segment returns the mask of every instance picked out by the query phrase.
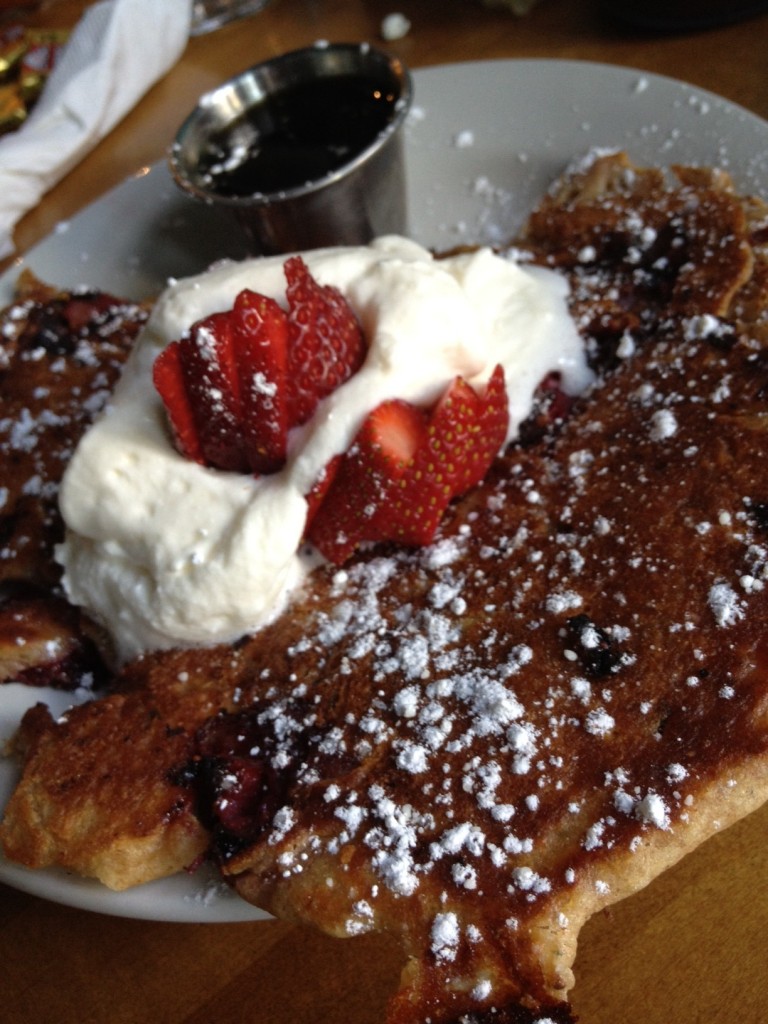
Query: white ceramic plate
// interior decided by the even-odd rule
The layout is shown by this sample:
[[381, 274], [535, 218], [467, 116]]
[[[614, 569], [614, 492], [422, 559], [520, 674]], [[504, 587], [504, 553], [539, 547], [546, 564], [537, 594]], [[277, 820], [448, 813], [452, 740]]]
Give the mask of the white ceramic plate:
[[[584, 62], [558, 61], [493, 61], [437, 67], [415, 72], [415, 105], [407, 130], [407, 166], [411, 236], [432, 247], [449, 248], [460, 242], [491, 243], [511, 237], [549, 182], [569, 163], [595, 148], [626, 148], [636, 162], [663, 165], [674, 163], [717, 164], [731, 172], [739, 189], [760, 194], [768, 180], [768, 124], [743, 109], [686, 84], [639, 71]], [[43, 278], [66, 287], [84, 283], [136, 299], [155, 295], [169, 278], [198, 272], [220, 257], [242, 257], [246, 247], [236, 225], [178, 193], [164, 165], [158, 164], [129, 180], [86, 209], [27, 254], [23, 262]], [[171, 921], [236, 921], [266, 916], [244, 903], [207, 873], [175, 877], [119, 894], [58, 871], [31, 872], [0, 860], [0, 881], [50, 900], [117, 915]], [[66, 705], [62, 695], [14, 686], [0, 688], [0, 746], [28, 704], [52, 699], [57, 713]], [[15, 780], [13, 763], [0, 758], [0, 808], [4, 807]], [[0, 278], [0, 302], [9, 301], [19, 265]]]

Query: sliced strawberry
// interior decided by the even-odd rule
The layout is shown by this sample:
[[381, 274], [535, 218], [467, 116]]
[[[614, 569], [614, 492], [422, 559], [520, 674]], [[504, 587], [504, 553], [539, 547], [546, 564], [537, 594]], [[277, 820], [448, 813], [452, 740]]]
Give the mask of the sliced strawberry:
[[331, 286], [321, 286], [314, 280], [300, 255], [287, 259], [284, 269], [287, 283], [286, 295], [289, 311], [288, 411], [290, 423], [300, 425], [310, 418], [320, 400], [328, 395], [360, 368], [365, 355], [365, 344], [360, 327], [347, 301], [337, 289]]
[[194, 324], [188, 335], [178, 342], [180, 361], [204, 460], [209, 465], [229, 471], [246, 472], [248, 468], [240, 425], [240, 391], [233, 346], [232, 318], [230, 313], [215, 313]]
[[286, 314], [275, 301], [246, 289], [240, 292], [236, 298], [232, 315], [232, 329], [235, 365], [239, 383], [240, 403], [238, 415], [242, 428], [242, 440], [250, 470], [257, 474], [273, 473], [283, 466], [286, 457], [288, 424], [286, 389], [288, 326]]
[[307, 534], [325, 557], [338, 564], [346, 560], [360, 542], [390, 540], [410, 545], [430, 544], [450, 501], [477, 483], [484, 476], [505, 441], [508, 425], [508, 406], [503, 369], [498, 365], [481, 395], [463, 379], [457, 376], [428, 415], [406, 402], [397, 399], [382, 404], [371, 413], [337, 469], [332, 483], [325, 493], [313, 493], [312, 515]]
[[310, 527], [317, 511], [323, 502], [337, 473], [339, 467], [344, 457], [341, 453], [332, 458], [325, 467], [309, 492], [305, 497], [308, 506], [305, 524], [305, 535], [309, 534]]
[[231, 310], [214, 314], [194, 324], [186, 336], [172, 344], [160, 355], [153, 378], [166, 406], [177, 446], [184, 455], [202, 464], [226, 470], [262, 474], [276, 472], [286, 462], [288, 430], [309, 420], [319, 402], [360, 368], [366, 352], [361, 330], [349, 305], [337, 289], [317, 284], [300, 256], [285, 261], [287, 315], [274, 300], [245, 289], [237, 297]]
[[390, 505], [393, 491], [425, 437], [426, 421], [423, 411], [402, 400], [394, 399], [382, 403], [366, 418], [353, 443], [339, 463], [334, 477], [310, 524], [307, 536], [328, 560], [338, 564], [346, 560], [361, 542], [387, 539], [379, 531], [380, 513]]
[[[433, 539], [438, 526], [453, 495], [444, 479], [439, 481], [429, 473], [415, 467], [408, 471], [391, 493], [389, 503], [378, 511], [376, 526], [381, 538], [392, 540], [405, 545], [420, 546], [429, 544]], [[424, 465], [420, 457], [417, 462]]]
[[171, 344], [158, 356], [153, 369], [153, 380], [168, 412], [177, 448], [188, 457], [202, 464], [229, 471], [266, 473], [275, 471], [284, 463], [287, 438], [287, 418], [285, 398], [287, 327], [286, 315], [274, 301], [245, 290], [236, 300], [233, 311], [215, 313], [195, 323], [185, 337]]
[[[481, 396], [462, 378], [458, 376], [445, 391], [431, 413], [425, 440], [393, 492], [391, 505], [379, 513], [388, 523], [387, 537], [405, 544], [426, 545], [432, 541], [449, 502], [477, 484], [484, 477], [503, 444], [508, 427], [508, 408], [503, 369], [497, 366]], [[381, 533], [385, 532], [383, 525], [376, 523]]]
[[162, 399], [166, 409], [174, 437], [175, 446], [182, 455], [197, 463], [204, 464], [204, 459], [181, 364], [179, 343], [172, 343], [160, 353], [153, 366], [153, 382]]
[[467, 469], [457, 481], [454, 495], [459, 496], [478, 484], [486, 475], [492, 462], [504, 446], [509, 428], [509, 407], [503, 367], [497, 365], [487, 383], [483, 394], [480, 398], [480, 419], [479, 428], [474, 435], [476, 442], [468, 453]]
[[[479, 445], [478, 438], [481, 427], [482, 402], [475, 390], [462, 377], [457, 377], [446, 389], [433, 410], [429, 425], [430, 444], [429, 451], [424, 453], [424, 471], [438, 484], [444, 483], [452, 495], [462, 493], [467, 487], [467, 480], [473, 471], [473, 465]], [[430, 460], [427, 466], [426, 459]]]
[[379, 508], [374, 528], [382, 537], [411, 545], [423, 545], [430, 542], [454, 493], [462, 464], [461, 455], [464, 445], [464, 435], [479, 417], [479, 399], [471, 387], [461, 378], [456, 378], [432, 410], [424, 436], [411, 461], [390, 494], [388, 503]]

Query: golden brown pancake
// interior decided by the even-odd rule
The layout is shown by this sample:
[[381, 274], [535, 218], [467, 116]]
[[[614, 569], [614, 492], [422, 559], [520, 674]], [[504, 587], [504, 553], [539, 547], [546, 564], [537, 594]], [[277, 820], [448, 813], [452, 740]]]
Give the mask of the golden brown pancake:
[[518, 443], [500, 457], [481, 486], [453, 506], [435, 543], [423, 550], [374, 549], [340, 569], [320, 568], [284, 616], [236, 646], [146, 656], [124, 669], [110, 696], [75, 709], [56, 724], [41, 708], [27, 715], [18, 740], [25, 771], [0, 828], [5, 854], [32, 867], [58, 864], [120, 888], [182, 867], [207, 853], [246, 900], [343, 937], [380, 929], [400, 936], [407, 962], [387, 1024], [567, 1021], [578, 932], [589, 915], [637, 890], [712, 834], [759, 806], [768, 795], [768, 653], [763, 625], [768, 613], [768, 484], [765, 467], [768, 410], [766, 209], [734, 194], [725, 175], [701, 170], [640, 171], [618, 154], [571, 170], [533, 213], [521, 243], [536, 261], [559, 268], [572, 279], [572, 307], [599, 378], [561, 422], [543, 398]]

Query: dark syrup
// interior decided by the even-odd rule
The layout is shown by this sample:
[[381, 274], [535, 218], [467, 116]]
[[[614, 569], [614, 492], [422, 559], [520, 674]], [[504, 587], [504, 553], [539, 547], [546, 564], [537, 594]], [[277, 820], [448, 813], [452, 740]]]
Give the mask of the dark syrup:
[[393, 90], [385, 90], [375, 79], [356, 76], [341, 76], [318, 80], [287, 89], [269, 98], [210, 141], [200, 160], [201, 173], [209, 188], [223, 196], [242, 197], [288, 190], [325, 176], [347, 163], [370, 144], [392, 120], [396, 98]]

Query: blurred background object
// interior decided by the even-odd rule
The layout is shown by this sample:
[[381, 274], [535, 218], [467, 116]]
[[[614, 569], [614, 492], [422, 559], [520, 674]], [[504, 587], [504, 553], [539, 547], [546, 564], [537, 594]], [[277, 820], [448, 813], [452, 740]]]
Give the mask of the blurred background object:
[[0, 135], [19, 127], [26, 119], [41, 93], [44, 85], [59, 57], [68, 35], [67, 31], [24, 28], [21, 24], [9, 24], [0, 29]]
[[768, 0], [601, 0], [600, 7], [605, 14], [624, 23], [643, 28], [662, 31], [687, 31], [710, 28], [731, 23], [768, 11]]
[[523, 15], [529, 12], [541, 0], [482, 0], [483, 5], [490, 8], [506, 9], [517, 15]]
[[271, 0], [193, 0], [192, 9], [192, 35], [200, 35], [214, 30], [240, 17], [256, 13], [264, 8]]
[[156, 0], [102, 0], [84, 6], [84, 15], [61, 46], [60, 59], [52, 41], [60, 37], [57, 31], [22, 27], [5, 30], [9, 45], [24, 47], [17, 80], [9, 83], [14, 89], [24, 89], [36, 105], [19, 129], [0, 139], [0, 253], [4, 258], [12, 249], [11, 233], [20, 217], [37, 206], [41, 197], [72, 170], [132, 109], [140, 98], [174, 65], [187, 47], [191, 12], [187, 3], [157, 5]]

